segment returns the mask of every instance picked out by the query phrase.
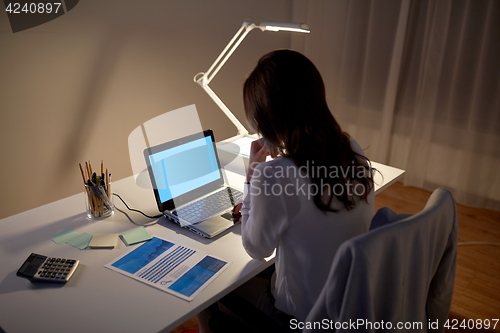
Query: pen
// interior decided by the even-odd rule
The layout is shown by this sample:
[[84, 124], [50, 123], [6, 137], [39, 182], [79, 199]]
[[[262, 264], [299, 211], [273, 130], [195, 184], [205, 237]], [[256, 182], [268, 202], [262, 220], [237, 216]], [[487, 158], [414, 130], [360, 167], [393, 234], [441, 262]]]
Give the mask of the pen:
[[104, 188], [101, 187], [103, 186], [97, 185], [93, 185], [92, 188], [92, 190], [97, 200], [100, 200], [99, 205], [101, 201], [102, 202], [103, 202], [107, 209], [112, 209], [112, 205], [110, 201], [106, 195], [105, 192]]
[[92, 212], [92, 213], [95, 217], [96, 213], [96, 209], [95, 205], [96, 199], [95, 195], [92, 190], [92, 184], [89, 178], [87, 181], [88, 190], [92, 193], [91, 198], [89, 193], [89, 204], [91, 208]]
[[108, 198], [109, 200], [110, 198], [109, 183], [109, 177], [107, 167], [106, 169], [106, 191]]
[[[81, 164], [79, 164], [79, 166], [81, 173], [84, 184], [85, 186], [87, 183], [85, 179], [84, 172]], [[87, 196], [89, 201], [89, 205], [91, 205], [91, 199], [89, 189], [88, 187], [84, 187], [86, 188]]]

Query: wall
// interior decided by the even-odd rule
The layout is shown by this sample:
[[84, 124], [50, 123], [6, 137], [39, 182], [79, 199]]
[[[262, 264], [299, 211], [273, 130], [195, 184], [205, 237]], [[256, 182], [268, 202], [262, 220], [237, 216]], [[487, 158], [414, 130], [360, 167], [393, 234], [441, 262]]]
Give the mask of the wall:
[[[83, 191], [78, 164], [90, 159], [96, 166], [103, 159], [116, 180], [132, 175], [128, 152], [127, 138], [131, 131], [144, 122], [163, 113], [191, 104], [196, 104], [203, 128], [213, 128], [219, 141], [236, 134], [236, 130], [212, 101], [192, 79], [195, 74], [208, 68], [246, 18], [250, 18], [257, 23], [264, 21], [289, 21], [291, 16], [291, 1], [246, 0], [242, 1], [220, 0], [213, 1], [199, 0], [154, 1], [150, 0], [83, 0], [71, 11], [59, 18], [37, 27], [13, 34], [4, 10], [0, 12], [0, 182], [0, 219]], [[251, 70], [260, 56], [271, 50], [290, 46], [290, 34], [252, 31], [211, 85], [221, 98], [241, 121], [245, 124], [241, 88], [245, 77]]]

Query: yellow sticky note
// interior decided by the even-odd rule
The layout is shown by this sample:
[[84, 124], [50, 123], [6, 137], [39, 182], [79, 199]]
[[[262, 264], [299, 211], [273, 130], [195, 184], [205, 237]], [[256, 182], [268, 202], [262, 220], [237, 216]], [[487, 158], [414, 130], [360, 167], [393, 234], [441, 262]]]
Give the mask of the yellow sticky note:
[[114, 248], [116, 245], [119, 234], [97, 234], [99, 235], [94, 235], [89, 245], [90, 248]]

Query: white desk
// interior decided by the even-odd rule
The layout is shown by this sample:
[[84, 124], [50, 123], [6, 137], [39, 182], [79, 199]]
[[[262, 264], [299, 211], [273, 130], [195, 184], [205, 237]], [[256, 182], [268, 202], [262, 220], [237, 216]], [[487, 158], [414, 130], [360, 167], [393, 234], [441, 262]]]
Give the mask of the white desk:
[[[127, 211], [122, 203], [115, 197], [115, 206], [126, 212], [136, 224], [132, 223], [123, 213], [116, 211], [113, 217], [103, 220], [88, 220], [84, 211], [84, 197], [82, 193], [0, 220], [0, 327], [7, 332], [50, 332], [54, 331], [83, 332], [168, 332], [251, 278], [270, 265], [272, 261], [267, 262], [251, 259], [242, 246], [239, 225], [211, 240], [206, 240], [163, 219], [158, 224], [147, 226], [150, 233], [206, 252], [233, 263], [192, 301], [188, 302], [105, 268], [104, 265], [129, 249], [120, 240], [118, 247], [112, 250], [88, 249], [81, 251], [67, 244], [57, 245], [51, 240], [51, 235], [69, 229], [92, 234], [103, 233], [117, 233], [132, 229], [152, 221], [139, 214]], [[34, 284], [27, 280], [16, 276], [17, 270], [31, 252], [50, 256], [76, 259], [82, 262], [71, 279], [66, 285], [50, 284]], [[133, 176], [113, 183], [113, 191], [121, 195], [132, 208], [140, 209], [151, 215], [158, 214], [152, 191], [135, 186]], [[376, 186], [376, 194], [397, 180], [405, 171], [377, 164], [376, 166], [384, 176], [384, 183]], [[228, 181], [236, 186], [243, 183], [243, 175], [227, 172]]]

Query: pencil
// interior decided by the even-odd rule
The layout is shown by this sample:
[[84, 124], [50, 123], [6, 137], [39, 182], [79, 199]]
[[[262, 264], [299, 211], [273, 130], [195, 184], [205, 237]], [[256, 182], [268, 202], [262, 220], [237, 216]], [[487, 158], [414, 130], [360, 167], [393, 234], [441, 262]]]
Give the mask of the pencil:
[[103, 171], [103, 160], [101, 160], [101, 170], [100, 174], [102, 175]]
[[93, 173], [93, 171], [90, 160], [89, 159], [88, 163], [90, 170], [90, 175], [89, 173], [90, 177]]
[[90, 181], [91, 177], [89, 166], [87, 160], [85, 163], [87, 174], [88, 177], [86, 178], [89, 179]]
[[94, 216], [96, 216], [95, 197], [95, 196], [91, 188], [92, 184], [90, 180], [88, 180], [86, 189], [87, 188], [89, 199], [89, 205], [91, 209], [93, 217]]
[[80, 163], [79, 166], [81, 173], [84, 184], [86, 185], [86, 182], [82, 166]]

